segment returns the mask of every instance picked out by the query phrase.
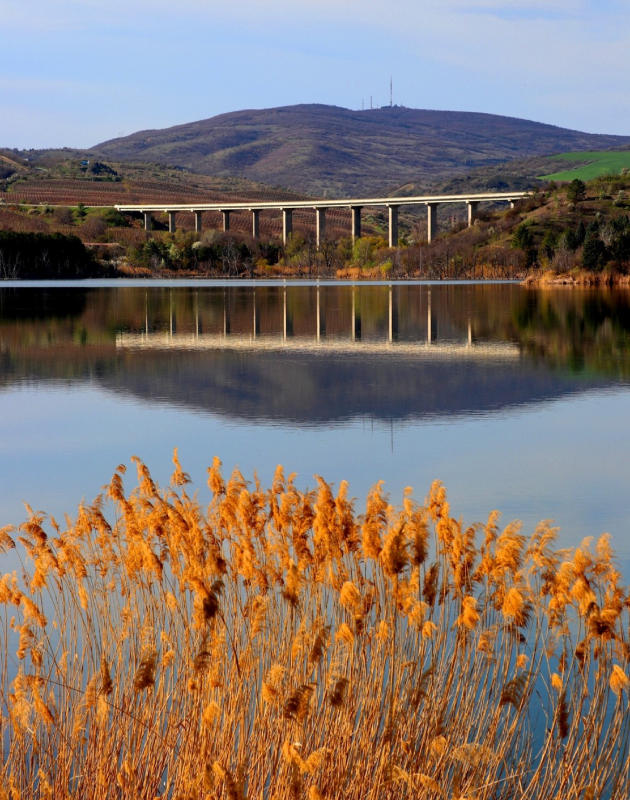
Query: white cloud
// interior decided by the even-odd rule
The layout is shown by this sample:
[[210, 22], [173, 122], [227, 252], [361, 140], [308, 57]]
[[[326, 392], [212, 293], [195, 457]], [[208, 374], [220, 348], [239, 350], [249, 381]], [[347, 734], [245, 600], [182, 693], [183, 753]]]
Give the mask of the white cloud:
[[390, 0], [384, 15], [382, 0], [276, 0], [233, 0], [229, 3], [216, 0], [178, 0], [177, 5], [170, 0], [51, 0], [29, 0], [28, 4], [19, 4], [14, 0], [0, 0], [0, 17], [8, 28], [68, 31], [90, 28], [97, 37], [100, 27], [141, 30], [151, 30], [157, 25], [177, 25], [190, 16], [210, 23], [219, 21], [235, 30], [252, 27], [261, 31], [280, 24], [293, 29], [298, 36], [306, 32], [299, 28], [306, 20], [320, 27], [328, 25], [337, 28], [349, 24], [348, 34], [367, 28], [403, 35], [413, 25], [421, 25], [429, 37], [433, 31], [444, 32], [454, 25], [461, 26], [466, 17], [483, 17], [517, 23], [516, 28], [522, 21], [540, 20], [550, 23], [574, 19], [619, 34], [619, 20], [630, 20], [630, 6], [620, 0], [535, 0], [438, 0]]

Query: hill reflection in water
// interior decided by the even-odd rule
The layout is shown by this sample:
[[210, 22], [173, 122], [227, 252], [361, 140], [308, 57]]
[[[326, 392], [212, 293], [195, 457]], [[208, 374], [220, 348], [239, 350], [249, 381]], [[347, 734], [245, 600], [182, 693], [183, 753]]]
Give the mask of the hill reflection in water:
[[555, 399], [570, 393], [624, 384], [629, 374], [630, 305], [625, 291], [539, 292], [512, 285], [392, 285], [260, 286], [85, 289], [0, 289], [0, 379], [5, 386], [26, 381], [89, 381], [149, 403], [160, 402], [239, 420], [255, 420], [304, 426], [339, 424], [357, 417], [400, 420], [485, 413]]

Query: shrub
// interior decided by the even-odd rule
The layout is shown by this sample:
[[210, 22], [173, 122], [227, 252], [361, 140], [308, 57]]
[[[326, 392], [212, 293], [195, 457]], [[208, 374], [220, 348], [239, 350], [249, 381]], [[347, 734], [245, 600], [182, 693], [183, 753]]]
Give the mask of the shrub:
[[102, 213], [102, 218], [109, 227], [128, 227], [129, 223], [126, 217], [115, 208], [108, 208]]
[[59, 225], [72, 225], [74, 222], [74, 218], [71, 209], [66, 207], [58, 207], [53, 209], [52, 217], [55, 223]]
[[94, 242], [100, 241], [104, 236], [107, 230], [107, 225], [103, 218], [99, 216], [90, 216], [83, 225], [82, 232], [85, 237]]

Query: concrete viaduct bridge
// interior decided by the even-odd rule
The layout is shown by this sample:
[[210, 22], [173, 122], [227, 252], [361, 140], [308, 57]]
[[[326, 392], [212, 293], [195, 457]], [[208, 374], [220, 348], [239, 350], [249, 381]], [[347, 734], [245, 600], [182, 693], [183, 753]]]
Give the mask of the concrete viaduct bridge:
[[260, 211], [281, 211], [283, 222], [283, 240], [286, 245], [293, 228], [293, 211], [300, 209], [314, 209], [316, 216], [316, 234], [318, 248], [325, 236], [326, 224], [326, 209], [349, 208], [351, 212], [352, 239], [361, 238], [361, 210], [365, 207], [387, 207], [389, 211], [389, 247], [398, 247], [398, 216], [400, 206], [426, 206], [428, 213], [428, 242], [432, 241], [437, 233], [437, 207], [442, 204], [466, 203], [468, 210], [468, 226], [472, 225], [476, 218], [479, 204], [483, 202], [508, 202], [512, 208], [516, 201], [527, 196], [528, 192], [490, 193], [463, 195], [450, 195], [374, 198], [362, 198], [339, 200], [323, 200], [237, 203], [229, 204], [199, 204], [115, 205], [117, 211], [142, 213], [146, 230], [152, 229], [153, 213], [167, 213], [169, 218], [169, 232], [174, 233], [176, 229], [176, 213], [187, 212], [194, 214], [196, 231], [201, 233], [203, 212], [221, 212], [224, 232], [230, 230], [230, 213], [246, 211], [252, 213], [252, 236], [259, 239], [260, 231]]

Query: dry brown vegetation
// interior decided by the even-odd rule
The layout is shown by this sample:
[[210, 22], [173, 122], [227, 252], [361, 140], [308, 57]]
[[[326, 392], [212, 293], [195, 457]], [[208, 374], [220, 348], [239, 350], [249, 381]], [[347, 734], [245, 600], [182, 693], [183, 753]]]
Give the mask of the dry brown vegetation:
[[465, 528], [451, 515], [444, 488], [436, 482], [423, 506], [407, 491], [401, 508], [392, 507], [379, 484], [368, 495], [365, 513], [357, 516], [345, 482], [337, 494], [319, 477], [317, 491], [302, 493], [279, 467], [270, 490], [246, 482], [237, 470], [226, 482], [217, 459], [209, 470], [210, 505], [202, 509], [176, 457], [171, 487], [161, 491], [137, 459], [138, 486], [126, 495], [120, 466], [102, 496], [62, 526], [32, 511], [18, 532], [2, 530], [2, 545], [8, 552], [17, 543], [29, 556], [22, 577], [6, 575], [0, 581], [2, 624], [1, 702], [4, 763], [0, 777], [1, 798], [336, 798], [625, 798], [629, 778], [628, 747], [628, 599], [607, 536], [571, 551], [554, 549], [556, 530], [543, 522], [528, 540], [515, 522], [500, 530], [496, 511], [484, 523]]

